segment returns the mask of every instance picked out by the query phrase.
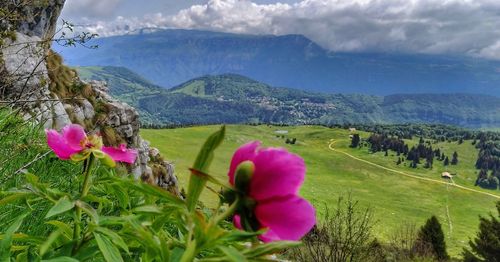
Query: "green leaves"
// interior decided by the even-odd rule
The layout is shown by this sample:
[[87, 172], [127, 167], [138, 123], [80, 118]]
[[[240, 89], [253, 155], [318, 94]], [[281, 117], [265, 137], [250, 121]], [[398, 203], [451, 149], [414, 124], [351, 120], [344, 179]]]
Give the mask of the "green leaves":
[[18, 230], [27, 214], [24, 214], [18, 217], [17, 217], [11, 225], [7, 230], [1, 242], [0, 243], [0, 261], [2, 262], [6, 261], [10, 261], [12, 242], [14, 233]]
[[118, 249], [108, 237], [102, 234], [94, 232], [96, 233], [93, 234], [95, 238], [99, 248], [103, 256], [107, 262], [118, 262], [123, 261], [123, 259]]
[[62, 197], [64, 198], [59, 199], [52, 208], [48, 211], [46, 216], [45, 217], [45, 218], [49, 218], [56, 215], [63, 213], [70, 210], [75, 206], [75, 202], [68, 199], [67, 197]]
[[219, 248], [227, 257], [229, 261], [239, 262], [243, 262], [247, 261], [247, 260], [243, 254], [233, 247], [229, 247], [221, 246]]
[[208, 179], [206, 176], [207, 173], [214, 156], [214, 152], [218, 146], [222, 143], [225, 135], [225, 126], [222, 126], [220, 130], [211, 135], [206, 141], [200, 151], [193, 166], [188, 188], [187, 202], [187, 206], [189, 211], [193, 211], [204, 188]]

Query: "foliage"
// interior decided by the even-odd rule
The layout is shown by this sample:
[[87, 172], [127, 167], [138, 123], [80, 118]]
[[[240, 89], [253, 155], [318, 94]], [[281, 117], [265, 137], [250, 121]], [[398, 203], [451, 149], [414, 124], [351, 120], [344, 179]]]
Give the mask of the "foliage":
[[425, 254], [429, 249], [435, 257], [439, 260], [446, 260], [449, 258], [448, 254], [446, 250], [446, 245], [443, 231], [442, 230], [441, 225], [436, 217], [433, 216], [427, 220], [424, 226], [421, 227], [416, 240], [414, 248], [418, 251]]
[[[41, 177], [26, 170], [37, 171], [26, 165], [21, 173], [12, 174], [11, 169], [1, 169], [0, 178], [10, 181], [3, 184], [0, 193], [0, 202], [2, 219], [0, 225], [0, 257], [2, 261], [35, 259], [39, 260], [54, 259], [65, 261], [105, 261], [141, 260], [146, 261], [191, 261], [195, 259], [210, 261], [218, 260], [233, 261], [271, 259], [265, 256], [298, 244], [294, 242], [275, 242], [261, 245], [255, 238], [263, 232], [245, 232], [237, 230], [224, 221], [232, 215], [231, 209], [223, 206], [208, 212], [197, 205], [199, 196], [208, 181], [217, 185], [223, 184], [209, 175], [211, 161], [216, 147], [224, 139], [224, 128], [209, 138], [201, 149], [193, 168], [204, 174], [200, 176], [193, 172], [186, 202], [158, 187], [143, 183], [104, 165], [99, 161], [94, 161], [93, 154], [81, 165], [58, 160], [51, 157], [46, 160], [35, 159], [34, 166], [39, 164], [50, 172], [40, 171]], [[0, 118], [1, 141], [10, 143], [5, 146], [24, 146], [24, 155], [33, 156], [30, 152], [42, 149], [47, 152], [38, 129], [34, 129], [10, 112], [1, 111], [4, 117]], [[22, 136], [33, 136], [38, 145], [22, 145]], [[0, 147], [3, 159], [9, 155], [3, 143]], [[14, 155], [14, 162], [18, 164], [25, 158]], [[245, 242], [253, 243], [248, 247]]]
[[492, 215], [488, 218], [484, 217], [480, 217], [479, 231], [476, 236], [473, 240], [469, 241], [470, 249], [464, 249], [464, 255], [465, 261], [481, 261], [496, 262], [500, 261], [500, 202], [497, 202], [496, 206], [497, 208], [498, 216], [496, 217]]
[[[331, 125], [353, 123], [357, 124], [368, 123], [402, 123], [413, 122], [444, 123], [474, 127], [500, 125], [500, 119], [498, 113], [498, 98], [473, 95], [454, 94], [444, 95], [405, 95], [385, 97], [363, 95], [327, 94], [308, 92], [296, 89], [272, 87], [263, 83], [238, 75], [230, 74], [198, 77], [170, 89], [161, 89], [128, 69], [116, 67], [83, 67], [78, 69], [84, 79], [105, 80], [110, 83], [110, 92], [118, 99], [130, 103], [140, 110], [142, 115], [146, 117], [145, 123], [183, 126], [193, 124], [240, 123], [309, 124]], [[455, 108], [456, 103], [461, 103], [460, 108]], [[468, 119], [479, 119], [473, 121]]]
[[327, 262], [362, 261], [377, 260], [373, 257], [375, 249], [372, 243], [374, 241], [372, 233], [373, 225], [373, 217], [371, 209], [365, 209], [360, 207], [358, 202], [352, 199], [351, 195], [345, 198], [340, 197], [337, 202], [337, 206], [333, 209], [325, 206], [325, 213], [322, 220], [304, 239], [304, 245], [288, 251], [289, 258], [298, 261], [306, 262], [310, 261]]

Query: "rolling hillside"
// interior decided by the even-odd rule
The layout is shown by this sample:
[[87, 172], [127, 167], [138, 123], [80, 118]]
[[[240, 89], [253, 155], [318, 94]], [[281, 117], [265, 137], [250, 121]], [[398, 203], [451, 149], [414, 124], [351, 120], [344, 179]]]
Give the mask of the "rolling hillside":
[[[222, 180], [225, 179], [231, 156], [238, 146], [252, 140], [262, 140], [265, 146], [276, 146], [285, 147], [304, 158], [308, 169], [305, 184], [301, 193], [305, 197], [319, 207], [325, 204], [335, 203], [338, 197], [350, 193], [364, 206], [371, 206], [374, 210], [377, 222], [375, 230], [377, 237], [383, 240], [388, 240], [398, 227], [406, 223], [423, 224], [428, 217], [435, 214], [443, 225], [449, 252], [454, 256], [458, 256], [470, 238], [474, 236], [479, 222], [478, 217], [494, 211], [494, 203], [500, 199], [500, 191], [485, 190], [474, 186], [475, 173], [474, 162], [477, 151], [469, 140], [461, 144], [444, 142], [433, 145], [449, 155], [456, 150], [461, 157], [458, 166], [445, 167], [437, 163], [432, 170], [419, 167], [415, 169], [395, 163], [397, 158], [392, 152], [386, 157], [383, 152], [372, 154], [366, 148], [356, 149], [349, 148], [349, 131], [315, 126], [286, 127], [230, 125], [227, 129], [227, 138], [216, 152], [215, 158], [210, 173]], [[158, 147], [165, 156], [174, 162], [181, 184], [185, 187], [190, 167], [199, 147], [210, 133], [216, 130], [218, 126], [203, 126], [188, 128], [161, 130], [142, 130], [141, 134], [152, 142], [152, 146]], [[276, 130], [288, 131], [287, 137], [297, 138], [297, 145], [285, 145], [285, 139], [277, 136]], [[205, 203], [210, 206], [215, 205], [217, 198], [215, 194], [207, 193], [203, 196]], [[443, 170], [458, 174], [453, 181], [441, 179], [440, 175]], [[369, 133], [360, 132], [362, 138], [367, 138]], [[416, 139], [407, 143], [418, 143]]]
[[347, 123], [442, 123], [474, 128], [481, 127], [488, 128], [500, 126], [500, 98], [483, 95], [459, 94], [406, 94], [383, 96], [344, 94], [328, 94], [309, 92], [295, 89], [274, 87], [239, 75], [223, 75], [198, 77], [170, 89], [162, 89], [127, 69], [114, 67], [80, 67], [78, 70], [84, 79], [104, 80], [108, 82], [111, 94], [119, 99], [132, 105], [140, 110], [145, 123], [182, 125], [183, 124], [240, 123], [258, 122], [293, 124], [322, 124], [327, 125]]
[[500, 96], [500, 62], [472, 58], [419, 55], [352, 53], [331, 53], [310, 40], [300, 35], [273, 36], [269, 35], [245, 35], [189, 30], [158, 30], [151, 33], [142, 33], [98, 39], [88, 44], [100, 46], [95, 51], [84, 47], [70, 48], [55, 47], [71, 66], [121, 66], [129, 68], [157, 84], [166, 87], [172, 87], [199, 76], [231, 73], [243, 75], [271, 85], [298, 88], [305, 90], [328, 93], [356, 93], [382, 95], [398, 93], [479, 93]]

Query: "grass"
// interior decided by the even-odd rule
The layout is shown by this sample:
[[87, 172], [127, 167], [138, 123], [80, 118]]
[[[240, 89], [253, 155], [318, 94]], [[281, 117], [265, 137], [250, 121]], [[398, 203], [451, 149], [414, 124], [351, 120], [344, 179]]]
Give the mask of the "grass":
[[[440, 143], [432, 146], [441, 148], [449, 157], [456, 150], [459, 155], [459, 165], [446, 168], [436, 161], [432, 170], [420, 168], [415, 169], [396, 165], [397, 156], [384, 157], [384, 153], [370, 154], [366, 148], [358, 149], [349, 148], [349, 131], [340, 129], [332, 129], [316, 126], [282, 127], [230, 125], [227, 129], [227, 138], [216, 153], [210, 173], [220, 179], [225, 179], [231, 157], [236, 148], [246, 142], [253, 140], [261, 140], [265, 146], [276, 146], [285, 147], [303, 157], [308, 168], [306, 179], [301, 194], [319, 208], [320, 217], [323, 205], [333, 205], [339, 196], [351, 193], [361, 205], [373, 208], [377, 222], [374, 233], [380, 240], [387, 240], [401, 224], [411, 222], [421, 225], [432, 215], [436, 215], [443, 225], [449, 252], [452, 256], [457, 257], [477, 231], [479, 215], [485, 216], [494, 211], [496, 198], [478, 193], [465, 190], [444, 184], [440, 184], [403, 176], [357, 160], [330, 150], [328, 146], [330, 139], [336, 140], [335, 148], [383, 166], [434, 179], [440, 180], [441, 171], [448, 170], [452, 173], [459, 173], [454, 182], [478, 190], [482, 190], [473, 186], [476, 171], [473, 166], [477, 152], [468, 140], [460, 145], [453, 143]], [[151, 142], [152, 146], [159, 148], [165, 158], [174, 161], [176, 165], [176, 171], [182, 186], [186, 187], [190, 167], [202, 143], [219, 126], [203, 126], [190, 128], [157, 130], [141, 130], [142, 136]], [[287, 145], [284, 138], [276, 138], [275, 130], [289, 130], [288, 138], [297, 138], [297, 145]], [[215, 206], [218, 196], [208, 191], [203, 196], [206, 206]], [[500, 191], [486, 191], [500, 196]], [[369, 134], [361, 132], [362, 138], [367, 138]], [[407, 141], [412, 144], [417, 141]]]
[[[49, 184], [55, 188], [63, 191], [77, 186], [75, 174], [80, 173], [81, 167], [68, 161], [59, 161], [55, 155], [49, 150], [46, 144], [42, 126], [24, 121], [14, 112], [4, 110], [0, 108], [0, 200], [3, 198], [2, 191], [25, 185], [25, 173], [32, 173], [39, 177], [41, 182]], [[31, 234], [45, 236], [51, 226], [41, 222], [47, 211], [50, 206], [43, 202], [31, 203], [32, 211], [22, 225], [22, 231]], [[7, 227], [20, 215], [27, 211], [23, 205], [18, 205], [15, 203], [5, 206], [0, 206], [0, 232], [5, 232]]]

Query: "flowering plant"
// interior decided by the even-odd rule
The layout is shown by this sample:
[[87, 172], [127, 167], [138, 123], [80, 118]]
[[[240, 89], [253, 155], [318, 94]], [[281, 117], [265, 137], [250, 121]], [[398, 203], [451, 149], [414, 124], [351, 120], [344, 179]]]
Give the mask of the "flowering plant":
[[[242, 261], [250, 260], [271, 261], [277, 258], [268, 256], [300, 243], [295, 242], [311, 228], [315, 221], [313, 208], [308, 202], [298, 196], [297, 192], [304, 178], [305, 168], [302, 159], [282, 149], [261, 149], [256, 142], [244, 146], [236, 152], [230, 166], [229, 183], [219, 181], [210, 175], [209, 169], [216, 149], [222, 142], [225, 134], [225, 127], [211, 135], [202, 147], [192, 167], [186, 199], [182, 199], [156, 186], [137, 181], [131, 176], [119, 175], [113, 167], [115, 161], [133, 164], [138, 152], [123, 145], [118, 148], [105, 147], [99, 136], [86, 134], [82, 128], [76, 125], [69, 125], [61, 131], [46, 130], [47, 144], [60, 159], [82, 165], [82, 174], [68, 175], [68, 179], [76, 179], [69, 188], [53, 188], [32, 174], [26, 174], [26, 184], [13, 189], [0, 192], [0, 206], [26, 205], [26, 212], [15, 218], [0, 238], [0, 261], [18, 260], [57, 261]], [[225, 188], [224, 202], [228, 204], [211, 211], [199, 207], [199, 199], [208, 182]], [[38, 224], [45, 223], [49, 228], [46, 235], [32, 235], [22, 232], [22, 225], [29, 215]], [[48, 209], [34, 208], [32, 203], [43, 203]], [[227, 219], [234, 219], [236, 226], [244, 231], [234, 229]], [[35, 214], [44, 214], [40, 218]]]
[[237, 150], [232, 159], [228, 175], [230, 184], [236, 186], [236, 191], [231, 192], [237, 195], [241, 202], [238, 207], [234, 221], [236, 227], [251, 231], [257, 231], [261, 229], [268, 229], [265, 233], [258, 237], [265, 242], [284, 240], [298, 241], [316, 224], [314, 207], [305, 200], [297, 195], [305, 176], [305, 165], [303, 159], [280, 148], [260, 148], [260, 142], [255, 141], [244, 145]]
[[118, 148], [103, 146], [102, 138], [98, 135], [95, 134], [88, 136], [80, 125], [72, 124], [62, 128], [61, 134], [54, 130], [46, 130], [47, 144], [60, 159], [65, 160], [71, 159], [78, 162], [89, 158], [91, 155], [102, 160], [103, 163], [114, 168], [115, 161], [128, 163], [130, 164], [134, 163], [137, 155], [137, 151], [132, 149], [127, 149], [125, 144], [123, 144]]

